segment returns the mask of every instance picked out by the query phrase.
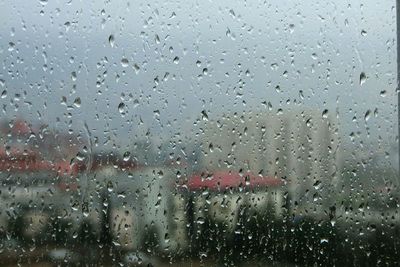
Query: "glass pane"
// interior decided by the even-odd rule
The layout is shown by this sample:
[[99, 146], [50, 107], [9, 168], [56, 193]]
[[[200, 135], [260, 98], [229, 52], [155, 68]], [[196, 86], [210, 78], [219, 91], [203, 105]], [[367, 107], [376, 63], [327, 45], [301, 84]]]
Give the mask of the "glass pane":
[[0, 2], [1, 17], [0, 46], [1, 64], [0, 85], [0, 262], [11, 266], [74, 265], [232, 266], [299, 265], [399, 265], [399, 190], [396, 9], [395, 1], [190, 1], [28, 1], [17, 0]]

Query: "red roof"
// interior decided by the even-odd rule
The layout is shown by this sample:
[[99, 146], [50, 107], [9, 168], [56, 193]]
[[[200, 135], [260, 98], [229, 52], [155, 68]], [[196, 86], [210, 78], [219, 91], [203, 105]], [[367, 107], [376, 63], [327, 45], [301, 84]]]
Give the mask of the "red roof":
[[12, 128], [12, 132], [18, 134], [27, 134], [31, 132], [31, 130], [27, 122], [24, 121], [20, 119], [19, 119], [15, 121]]
[[30, 150], [21, 152], [20, 150], [16, 149], [12, 149], [8, 152], [0, 148], [0, 172], [6, 171], [7, 172], [33, 172], [48, 171], [56, 173], [62, 176], [69, 175], [75, 175], [79, 172], [77, 166], [73, 165], [66, 161], [59, 161], [53, 162], [42, 159], [39, 154], [35, 152]]
[[235, 188], [240, 187], [253, 189], [254, 188], [276, 187], [284, 185], [284, 180], [278, 178], [266, 176], [255, 175], [251, 173], [241, 174], [237, 172], [218, 171], [208, 175], [204, 174], [202, 175], [198, 174], [191, 176], [186, 184], [187, 188], [192, 191], [204, 189], [217, 190], [222, 190], [230, 188]]

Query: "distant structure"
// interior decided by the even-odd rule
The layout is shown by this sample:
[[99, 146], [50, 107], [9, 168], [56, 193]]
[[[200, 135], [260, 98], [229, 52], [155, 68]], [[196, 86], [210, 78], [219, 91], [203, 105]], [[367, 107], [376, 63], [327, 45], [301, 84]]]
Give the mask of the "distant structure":
[[34, 152], [43, 159], [54, 161], [60, 161], [58, 160], [69, 161], [75, 157], [78, 152], [88, 143], [86, 139], [80, 135], [64, 132], [57, 131], [46, 125], [33, 125], [22, 119], [19, 118], [14, 120], [8, 120], [4, 119], [0, 121], [0, 152], [9, 150], [18, 153]]
[[302, 203], [309, 203], [312, 209], [316, 210], [316, 201], [326, 206], [327, 196], [332, 195], [329, 191], [334, 189], [337, 184], [341, 166], [339, 152], [339, 135], [337, 127], [337, 120], [319, 111], [303, 109], [299, 110], [284, 111], [279, 114], [250, 112], [245, 114], [236, 113], [225, 115], [218, 119], [206, 121], [201, 127], [201, 154], [199, 162], [201, 168], [209, 172], [224, 170], [238, 171], [244, 173], [249, 172], [266, 176], [282, 178], [287, 181], [291, 199], [295, 202]]

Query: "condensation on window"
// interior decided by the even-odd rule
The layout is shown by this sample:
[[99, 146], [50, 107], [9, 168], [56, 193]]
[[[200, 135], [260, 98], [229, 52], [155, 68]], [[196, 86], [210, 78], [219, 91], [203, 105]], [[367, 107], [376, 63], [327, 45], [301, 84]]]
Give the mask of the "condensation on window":
[[8, 266], [188, 266], [321, 266], [344, 265], [367, 266], [399, 264], [399, 186], [396, 11], [395, 1], [228, 1], [140, 1], [14, 0], [0, 3], [0, 237], [0, 264]]

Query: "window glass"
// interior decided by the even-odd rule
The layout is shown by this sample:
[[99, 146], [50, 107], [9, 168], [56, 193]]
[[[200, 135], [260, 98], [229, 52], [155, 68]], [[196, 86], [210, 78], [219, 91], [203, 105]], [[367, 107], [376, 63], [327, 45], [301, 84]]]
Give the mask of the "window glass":
[[0, 48], [0, 262], [11, 266], [74, 265], [130, 266], [134, 265], [171, 266], [338, 265], [399, 265], [399, 186], [396, 10], [395, 1], [227, 1], [105, 1], [49, 0], [30, 1], [1, 1]]

